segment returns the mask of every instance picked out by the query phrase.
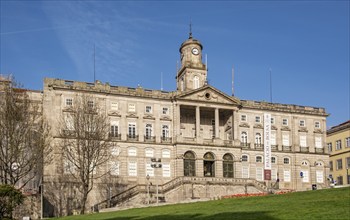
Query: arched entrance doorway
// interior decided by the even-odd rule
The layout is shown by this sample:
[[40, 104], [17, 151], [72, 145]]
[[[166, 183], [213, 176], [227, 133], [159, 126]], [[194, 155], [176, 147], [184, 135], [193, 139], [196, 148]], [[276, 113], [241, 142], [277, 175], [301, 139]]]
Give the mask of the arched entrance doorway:
[[213, 154], [209, 152], [204, 155], [203, 167], [204, 173], [205, 178], [206, 177], [214, 177], [215, 175], [215, 158]]

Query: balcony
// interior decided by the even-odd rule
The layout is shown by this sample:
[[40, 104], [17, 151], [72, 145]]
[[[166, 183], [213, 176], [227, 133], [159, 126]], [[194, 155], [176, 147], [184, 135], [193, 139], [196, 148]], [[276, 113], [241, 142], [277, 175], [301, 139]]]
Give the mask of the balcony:
[[315, 153], [325, 153], [324, 148], [315, 148]]
[[161, 140], [161, 142], [164, 143], [171, 143], [172, 142], [172, 138], [170, 137], [163, 137], [162, 135]]
[[282, 150], [286, 152], [291, 152], [291, 146], [288, 146], [282, 145]]
[[138, 141], [139, 140], [139, 136], [137, 135], [132, 134], [128, 134], [127, 137], [127, 141]]
[[271, 151], [278, 151], [278, 145], [271, 145]]
[[254, 145], [255, 149], [259, 150], [263, 150], [264, 146], [263, 144], [259, 144], [255, 143]]
[[109, 138], [112, 140], [121, 140], [121, 134], [109, 133]]
[[249, 149], [250, 147], [250, 143], [241, 142], [241, 147], [244, 149]]
[[146, 142], [150, 142], [154, 143], [156, 139], [155, 140], [155, 136], [149, 136], [145, 135], [144, 137], [144, 141]]
[[300, 152], [305, 152], [303, 153], [309, 152], [309, 147], [300, 147]]

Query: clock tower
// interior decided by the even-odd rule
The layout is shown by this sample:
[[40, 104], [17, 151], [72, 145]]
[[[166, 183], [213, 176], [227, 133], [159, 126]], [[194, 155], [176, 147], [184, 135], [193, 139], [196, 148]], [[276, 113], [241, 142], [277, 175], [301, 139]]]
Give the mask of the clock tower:
[[190, 31], [189, 37], [186, 41], [182, 43], [180, 49], [179, 48], [181, 59], [181, 67], [178, 72], [176, 77], [177, 81], [177, 90], [182, 92], [200, 88], [206, 84], [207, 80], [207, 72], [206, 65], [202, 61], [202, 51], [203, 47], [201, 43], [197, 40], [192, 37], [192, 32]]

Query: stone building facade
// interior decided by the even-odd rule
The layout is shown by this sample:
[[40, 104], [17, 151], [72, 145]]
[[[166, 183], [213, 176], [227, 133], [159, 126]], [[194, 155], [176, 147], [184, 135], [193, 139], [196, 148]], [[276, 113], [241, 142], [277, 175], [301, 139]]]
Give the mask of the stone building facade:
[[[207, 83], [207, 68], [202, 59], [203, 45], [191, 36], [180, 46], [181, 66], [176, 77], [177, 90], [172, 92], [109, 85], [99, 82], [89, 83], [48, 78], [44, 80], [43, 103], [45, 116], [53, 127], [54, 144], [60, 141], [57, 135], [57, 120], [70, 106], [77, 95], [88, 94], [92, 96], [94, 104], [99, 105], [102, 111], [110, 118], [113, 147], [111, 147], [112, 160], [103, 167], [98, 168], [96, 172], [110, 170], [109, 176], [98, 181], [89, 198], [89, 207], [99, 208], [110, 207], [123, 204], [148, 204], [156, 202], [178, 202], [194, 199], [208, 199], [231, 194], [262, 192], [277, 190], [293, 190], [298, 191], [311, 189], [314, 183], [319, 188], [328, 187], [329, 157], [326, 146], [326, 120], [327, 114], [323, 108], [242, 100], [237, 97], [228, 95]], [[45, 167], [44, 183], [45, 215], [60, 215], [74, 213], [76, 191], [71, 184], [69, 174], [65, 172], [64, 162], [58, 148], [55, 152], [55, 159], [51, 165]], [[269, 139], [271, 146], [271, 180], [264, 180], [264, 114], [271, 116], [271, 134]]]

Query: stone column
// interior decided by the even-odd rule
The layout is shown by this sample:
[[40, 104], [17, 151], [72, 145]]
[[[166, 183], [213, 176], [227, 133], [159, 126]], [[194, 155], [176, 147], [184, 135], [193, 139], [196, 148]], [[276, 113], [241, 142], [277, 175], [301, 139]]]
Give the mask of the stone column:
[[217, 108], [215, 108], [215, 138], [219, 138], [219, 109]]
[[200, 110], [199, 106], [196, 106], [196, 138], [199, 138], [200, 132]]
[[232, 139], [233, 141], [237, 139], [239, 140], [238, 125], [239, 124], [238, 117], [238, 112], [235, 110], [233, 110], [232, 115]]
[[176, 116], [175, 114], [176, 120], [176, 132], [175, 136], [176, 138], [180, 136], [181, 130], [181, 117], [180, 104], [177, 103], [176, 106], [176, 110], [175, 112]]

